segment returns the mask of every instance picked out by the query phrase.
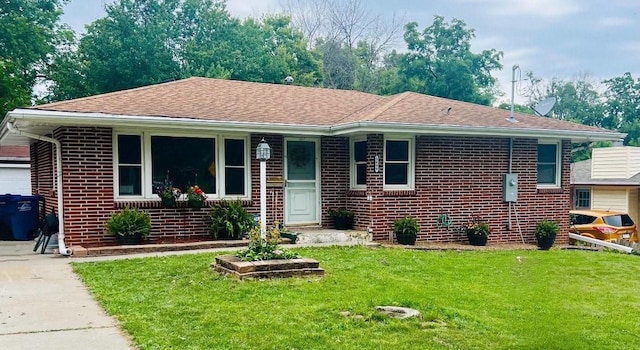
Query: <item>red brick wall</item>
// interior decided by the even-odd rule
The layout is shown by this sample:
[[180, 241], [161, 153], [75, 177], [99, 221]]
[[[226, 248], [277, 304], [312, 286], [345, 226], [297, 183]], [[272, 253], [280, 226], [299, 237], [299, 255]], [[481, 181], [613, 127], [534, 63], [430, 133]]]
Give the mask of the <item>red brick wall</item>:
[[[374, 240], [388, 240], [392, 235], [393, 220], [406, 216], [417, 217], [422, 228], [418, 240], [436, 242], [464, 242], [467, 238], [452, 228], [437, 227], [438, 216], [444, 214], [453, 220], [453, 226], [465, 225], [474, 216], [489, 222], [493, 231], [489, 241], [498, 242], [535, 242], [534, 233], [535, 225], [545, 218], [559, 220], [563, 229], [557, 242], [565, 242], [567, 238], [568, 217], [570, 188], [569, 183], [570, 145], [568, 141], [563, 142], [562, 188], [558, 190], [537, 190], [537, 139], [514, 139], [512, 171], [519, 175], [519, 187], [518, 200], [511, 208], [511, 230], [507, 229], [509, 218], [509, 205], [502, 200], [502, 175], [508, 172], [508, 139], [421, 136], [416, 138], [416, 185], [413, 191], [383, 191], [383, 169], [376, 174], [373, 170], [373, 160], [376, 154], [383, 158], [383, 135], [368, 135], [368, 153], [369, 161], [366, 191], [349, 191], [348, 207], [356, 212], [357, 226], [362, 229], [372, 227]], [[372, 196], [372, 202], [367, 202], [367, 195]]]
[[[393, 220], [408, 215], [417, 217], [422, 227], [419, 237], [419, 241], [466, 241], [465, 237], [451, 229], [437, 227], [436, 222], [441, 213], [453, 218], [453, 225], [462, 225], [474, 215], [489, 221], [493, 229], [490, 242], [521, 242], [520, 229], [526, 242], [534, 242], [533, 231], [537, 222], [549, 218], [561, 221], [563, 230], [557, 242], [566, 242], [567, 235], [570, 188], [569, 179], [570, 142], [563, 142], [562, 190], [536, 190], [537, 141], [532, 139], [515, 139], [513, 151], [513, 172], [519, 175], [519, 199], [512, 210], [512, 230], [507, 230], [508, 216], [508, 204], [502, 201], [502, 175], [508, 171], [508, 139], [421, 136], [416, 138], [416, 186], [414, 191], [383, 191], [383, 168], [377, 174], [374, 170], [374, 159], [377, 154], [383, 160], [383, 135], [373, 134], [367, 136], [368, 150], [367, 191], [349, 191], [349, 139], [345, 137], [321, 137], [321, 174], [321, 222], [323, 227], [331, 227], [332, 223], [326, 212], [332, 207], [345, 207], [355, 211], [355, 226], [360, 229], [372, 228], [374, 240], [388, 240], [391, 235]], [[196, 210], [182, 206], [175, 208], [161, 208], [158, 200], [114, 202], [112, 132], [109, 128], [60, 128], [52, 135], [62, 143], [66, 243], [85, 246], [115, 244], [115, 239], [104, 231], [104, 223], [112, 213], [127, 205], [145, 209], [152, 215], [152, 232], [148, 240], [152, 242], [172, 242], [208, 238], [209, 217], [207, 208]], [[271, 184], [267, 189], [267, 222], [270, 226], [274, 220], [283, 221], [283, 187], [279, 181], [284, 178], [283, 137], [279, 135], [264, 136], [272, 149], [272, 157], [267, 164], [267, 177]], [[31, 147], [32, 167], [32, 180], [34, 192], [45, 196], [48, 208], [55, 208], [56, 200], [52, 174], [53, 145], [38, 141]], [[255, 158], [255, 148], [264, 135], [252, 135], [250, 143], [251, 165], [251, 199], [242, 202], [251, 213], [259, 213], [259, 162]]]

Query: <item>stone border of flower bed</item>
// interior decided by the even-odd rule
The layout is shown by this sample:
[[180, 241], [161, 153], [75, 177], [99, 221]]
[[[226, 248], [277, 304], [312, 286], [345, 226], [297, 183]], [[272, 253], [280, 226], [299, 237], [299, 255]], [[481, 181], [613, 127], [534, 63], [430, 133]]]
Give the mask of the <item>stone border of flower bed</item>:
[[256, 278], [276, 278], [323, 276], [325, 271], [319, 267], [319, 262], [315, 260], [307, 258], [287, 259], [279, 259], [248, 262], [241, 261], [238, 257], [231, 255], [224, 255], [222, 256], [217, 256], [215, 262], [211, 263], [211, 268], [219, 273], [235, 276], [239, 279]]

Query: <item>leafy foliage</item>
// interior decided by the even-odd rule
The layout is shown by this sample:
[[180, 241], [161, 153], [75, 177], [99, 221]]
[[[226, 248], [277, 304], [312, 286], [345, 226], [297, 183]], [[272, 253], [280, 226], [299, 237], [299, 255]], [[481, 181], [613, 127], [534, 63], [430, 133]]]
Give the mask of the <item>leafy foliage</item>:
[[393, 232], [397, 235], [402, 235], [417, 236], [417, 234], [420, 230], [420, 226], [416, 218], [412, 217], [406, 217], [395, 220], [393, 224]]
[[61, 9], [68, 0], [0, 0], [0, 121], [7, 112], [15, 108], [31, 105], [32, 89], [36, 82], [37, 76], [43, 74], [48, 60], [48, 55], [54, 52], [57, 41], [69, 32], [68, 27], [59, 25], [58, 21], [62, 13]]
[[143, 237], [147, 236], [150, 232], [151, 228], [151, 219], [149, 213], [136, 208], [132, 209], [126, 206], [123, 210], [117, 213], [113, 213], [107, 221], [105, 225], [107, 232], [119, 236], [131, 236], [139, 234]]
[[537, 224], [536, 228], [535, 233], [537, 237], [543, 237], [551, 235], [556, 236], [559, 231], [560, 228], [558, 222], [552, 220], [546, 219], [544, 219], [544, 220]]
[[247, 211], [242, 205], [241, 200], [229, 201], [222, 200], [211, 207], [210, 215], [211, 221], [210, 231], [212, 235], [216, 239], [220, 237], [238, 239], [252, 230], [256, 225], [252, 214]]
[[400, 54], [393, 52], [387, 60], [398, 68], [397, 73], [399, 77], [395, 82], [399, 85], [394, 88], [395, 92], [413, 91], [435, 96], [487, 105], [494, 101], [497, 91], [495, 87], [496, 81], [491, 72], [503, 68], [499, 61], [504, 54], [494, 49], [486, 50], [476, 54], [470, 51], [471, 41], [475, 36], [473, 29], [467, 29], [464, 20], [454, 19], [448, 24], [442, 16], [435, 16], [432, 24], [420, 32], [416, 22], [410, 22], [405, 27], [404, 39], [407, 44], [409, 52]]
[[467, 235], [474, 235], [483, 236], [487, 237], [491, 232], [491, 229], [489, 224], [484, 220], [478, 217], [473, 217], [469, 223], [464, 227], [464, 230]]
[[260, 228], [257, 226], [252, 229], [250, 233], [250, 242], [247, 249], [241, 250], [235, 255], [243, 261], [256, 261], [263, 260], [286, 259], [293, 259], [301, 257], [295, 252], [286, 250], [279, 247], [280, 230], [276, 221], [273, 227], [265, 231], [265, 239], [261, 238]]

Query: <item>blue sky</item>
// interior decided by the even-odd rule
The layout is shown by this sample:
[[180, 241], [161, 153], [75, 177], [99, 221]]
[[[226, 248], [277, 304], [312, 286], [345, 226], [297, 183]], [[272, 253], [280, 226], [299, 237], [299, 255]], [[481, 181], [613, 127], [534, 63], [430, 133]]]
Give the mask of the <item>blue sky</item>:
[[[402, 18], [402, 23], [417, 21], [421, 30], [432, 23], [434, 14], [444, 16], [447, 21], [456, 18], [464, 20], [469, 28], [475, 29], [476, 38], [472, 41], [472, 52], [493, 48], [503, 52], [503, 70], [495, 74], [505, 95], [502, 100], [506, 101], [510, 99], [512, 68], [517, 63], [523, 72], [531, 71], [546, 80], [556, 77], [567, 80], [587, 74], [596, 82], [631, 72], [634, 78], [640, 78], [640, 1], [636, 0], [403, 0], [386, 1], [381, 0], [364, 0], [372, 14], [381, 14], [390, 17], [394, 14]], [[62, 19], [77, 31], [82, 31], [85, 25], [104, 15], [103, 5], [114, 0], [71, 0], [65, 9], [65, 14]], [[235, 17], [258, 16], [266, 12], [278, 12], [280, 0], [228, 0], [227, 7]], [[516, 101], [523, 101], [523, 97], [516, 95]], [[404, 43], [400, 39], [399, 48]]]

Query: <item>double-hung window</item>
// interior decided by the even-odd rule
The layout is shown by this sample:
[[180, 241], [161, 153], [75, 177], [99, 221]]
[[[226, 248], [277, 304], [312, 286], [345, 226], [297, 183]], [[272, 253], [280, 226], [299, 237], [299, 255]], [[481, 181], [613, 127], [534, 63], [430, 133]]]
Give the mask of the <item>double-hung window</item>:
[[351, 171], [351, 188], [356, 189], [366, 189], [367, 165], [367, 140], [352, 140], [350, 149], [351, 149], [350, 155]]
[[414, 160], [413, 143], [413, 139], [391, 138], [385, 139], [384, 156], [384, 185], [385, 189], [413, 189], [414, 185], [414, 168], [413, 164]]
[[541, 142], [538, 143], [537, 162], [537, 184], [539, 188], [556, 188], [560, 187], [560, 151], [561, 147], [559, 142]]
[[249, 138], [243, 137], [190, 136], [171, 136], [147, 133], [134, 134], [118, 133], [114, 139], [116, 143], [114, 158], [117, 184], [115, 190], [116, 198], [157, 198], [157, 194], [167, 180], [184, 194], [190, 186], [197, 185], [211, 198], [238, 197], [247, 197], [249, 192], [249, 174], [247, 146]]

